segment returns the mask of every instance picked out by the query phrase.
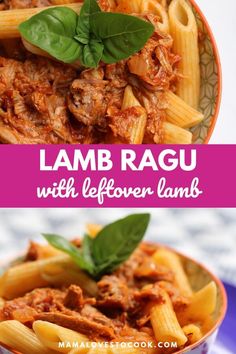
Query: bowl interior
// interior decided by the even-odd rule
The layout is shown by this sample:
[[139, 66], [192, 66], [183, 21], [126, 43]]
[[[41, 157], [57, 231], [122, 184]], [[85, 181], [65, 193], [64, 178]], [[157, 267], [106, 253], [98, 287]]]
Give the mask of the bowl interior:
[[[217, 291], [217, 303], [216, 308], [212, 316], [213, 322], [212, 329], [198, 342], [184, 349], [184, 352], [188, 352], [188, 350], [196, 347], [205, 340], [203, 339], [207, 337], [221, 324], [225, 315], [226, 309], [226, 296], [221, 281], [208, 271], [204, 266], [189, 258], [171, 249], [172, 252], [176, 252], [180, 257], [185, 271], [187, 275], [190, 282], [192, 288], [194, 292], [196, 292], [212, 281], [216, 281]], [[15, 351], [8, 350], [0, 345], [0, 354], [22, 354]], [[0, 274], [6, 270], [9, 266], [9, 264], [5, 266], [0, 265]], [[15, 263], [19, 263], [22, 258], [18, 258], [12, 263], [11, 261], [10, 265]], [[179, 354], [180, 352], [175, 353]], [[164, 246], [158, 245], [162, 247]]]
[[[205, 120], [190, 130], [193, 132], [193, 142], [196, 144], [200, 144], [207, 143], [212, 133], [218, 113], [221, 96], [221, 68], [220, 68], [218, 52], [216, 46], [215, 41], [206, 20], [196, 5], [193, 0], [187, 0], [191, 6], [195, 15], [197, 22], [199, 33], [200, 68], [201, 74], [201, 80], [200, 99], [199, 110], [204, 114]], [[168, 0], [169, 4], [172, 0]]]
[[190, 259], [186, 257], [181, 255], [182, 262], [192, 288], [194, 292], [196, 292], [214, 280], [216, 283], [218, 292], [217, 293], [217, 303], [215, 311], [213, 315], [214, 326], [220, 319], [224, 311], [225, 305], [225, 301], [224, 294], [221, 287], [219, 280], [214, 277], [209, 271], [199, 264]]
[[219, 89], [220, 71], [221, 70], [218, 64], [218, 55], [214, 48], [215, 44], [213, 42], [214, 40], [208, 30], [205, 22], [201, 16], [196, 10], [194, 6], [192, 6], [196, 16], [199, 32], [201, 36], [200, 47], [200, 58], [201, 80], [200, 100], [200, 104], [199, 108], [204, 114], [205, 119], [197, 126], [192, 129], [193, 134], [195, 143], [203, 143], [209, 138], [210, 130], [216, 118], [218, 106], [221, 94]]

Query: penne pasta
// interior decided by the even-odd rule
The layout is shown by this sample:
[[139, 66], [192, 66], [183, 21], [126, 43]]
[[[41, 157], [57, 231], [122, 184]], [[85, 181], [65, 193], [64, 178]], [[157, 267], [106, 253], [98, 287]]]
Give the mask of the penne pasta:
[[190, 305], [187, 308], [185, 312], [185, 317], [189, 319], [198, 320], [202, 320], [209, 317], [215, 311], [217, 299], [217, 288], [215, 282], [212, 281], [212, 282], [207, 285], [203, 288], [197, 292], [193, 294]]
[[122, 107], [121, 109], [124, 110], [131, 107], [141, 107], [141, 105], [137, 98], [135, 96], [133, 92], [132, 87], [128, 85], [125, 89], [125, 90], [123, 98]]
[[190, 128], [198, 124], [203, 121], [204, 117], [204, 115], [190, 106], [178, 96], [173, 93], [174, 92], [168, 91], [167, 91], [165, 96], [167, 100], [167, 106], [166, 113], [168, 122], [173, 124], [182, 128]]
[[189, 297], [191, 297], [193, 293], [188, 279], [180, 259], [179, 256], [168, 250], [163, 248], [162, 248], [158, 250], [157, 250], [153, 256], [153, 260], [157, 263], [156, 264], [165, 266], [173, 272], [175, 276], [175, 283], [176, 285], [179, 289], [182, 295]]
[[[20, 24], [36, 14], [44, 10], [50, 8], [48, 7], [44, 7], [40, 8], [34, 8], [20, 9], [12, 10], [0, 11], [0, 39], [13, 38], [21, 37], [18, 28]], [[67, 4], [67, 6], [77, 12], [79, 12], [81, 7], [81, 3], [74, 3], [72, 4]]]
[[48, 282], [43, 278], [39, 267], [44, 261], [36, 261], [34, 262], [29, 262], [25, 263], [9, 268], [0, 278], [0, 296], [1, 296], [7, 299], [11, 299], [15, 297], [20, 296], [31, 290], [38, 287], [42, 287], [48, 285]]
[[124, 93], [123, 101], [122, 106], [122, 110], [125, 110], [134, 107], [138, 109], [138, 110], [135, 115], [135, 119], [133, 120], [133, 124], [129, 127], [130, 141], [131, 144], [141, 144], [143, 141], [147, 120], [147, 115], [146, 110], [142, 107], [140, 103], [134, 95], [133, 91], [131, 87], [132, 86], [127, 86]]
[[97, 288], [96, 283], [76, 266], [69, 256], [65, 255], [58, 256], [31, 262], [28, 262], [12, 267], [6, 271], [0, 279], [0, 296], [1, 296], [7, 299], [11, 299], [15, 297], [20, 296], [33, 289], [46, 286], [50, 284], [59, 285], [77, 284], [82, 286], [86, 292], [92, 295], [96, 294]]
[[[77, 345], [79, 349], [80, 344], [84, 345], [90, 340], [86, 336], [79, 333], [75, 331], [65, 328], [49, 322], [43, 321], [35, 321], [33, 324], [33, 329], [37, 337], [42, 344], [47, 348], [57, 352], [65, 353], [69, 353], [71, 350], [70, 346]], [[77, 353], [83, 353], [83, 349]]]
[[192, 144], [192, 142], [193, 136], [191, 132], [175, 125], [171, 123], [167, 122], [163, 122], [162, 124], [163, 136], [162, 140], [163, 144]]
[[183, 78], [178, 82], [177, 89], [177, 93], [187, 104], [198, 110], [200, 93], [200, 65], [198, 39], [198, 32], [196, 20], [190, 5], [184, 0], [173, 0], [169, 7], [170, 34], [172, 35], [174, 41], [173, 46], [174, 51], [181, 56], [181, 59], [179, 68]]
[[14, 320], [5, 321], [0, 323], [0, 342], [24, 354], [50, 354], [54, 353], [46, 348], [38, 339], [36, 335], [30, 329], [19, 322]]
[[198, 325], [192, 324], [188, 324], [190, 325], [187, 325], [182, 328], [186, 336], [187, 337], [190, 344], [193, 344], [201, 339], [203, 335], [201, 330]]
[[91, 278], [84, 272], [80, 270], [77, 266], [71, 259], [69, 256], [63, 255], [65, 256], [56, 257], [52, 258], [47, 262], [41, 266], [41, 270], [42, 278], [50, 284], [58, 286], [68, 286], [74, 284], [81, 286], [85, 292], [92, 296], [95, 296], [97, 292], [97, 285], [95, 281]]
[[187, 338], [184, 333], [178, 321], [168, 294], [164, 290], [161, 294], [163, 298], [162, 302], [153, 306], [151, 310], [151, 315], [150, 317], [156, 340], [159, 342], [177, 342], [178, 347], [182, 346], [187, 342]]
[[142, 3], [142, 8], [141, 12], [144, 13], [152, 13], [159, 16], [159, 19], [158, 24], [161, 31], [165, 33], [169, 33], [169, 21], [168, 14], [165, 7], [163, 5], [161, 1], [159, 2], [156, 0], [143, 0]]

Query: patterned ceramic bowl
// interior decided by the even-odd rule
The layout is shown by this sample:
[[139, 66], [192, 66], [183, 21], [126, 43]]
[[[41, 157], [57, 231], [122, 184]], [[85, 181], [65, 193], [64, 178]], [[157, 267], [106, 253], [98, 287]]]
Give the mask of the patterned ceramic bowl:
[[219, 111], [221, 99], [222, 83], [222, 76], [220, 60], [216, 42], [209, 25], [206, 19], [194, 0], [187, 0], [191, 5], [195, 14], [200, 34], [201, 34], [200, 51], [201, 84], [200, 99], [200, 105], [199, 109], [203, 112], [205, 118], [203, 122], [191, 129], [193, 134], [193, 142], [196, 144], [205, 144], [209, 142], [215, 126]]
[[[217, 295], [217, 305], [213, 317], [214, 322], [212, 327], [210, 331], [198, 342], [186, 348], [174, 353], [177, 354], [185, 353], [194, 354], [207, 354], [209, 353], [216, 338], [218, 331], [223, 320], [225, 316], [227, 307], [227, 298], [225, 290], [223, 285], [221, 281], [209, 271], [206, 267], [192, 259], [177, 252], [170, 248], [169, 249], [173, 252], [177, 253], [181, 258], [184, 268], [190, 282], [191, 286], [194, 291], [198, 291], [210, 282], [215, 281], [218, 290]], [[16, 351], [12, 352], [0, 346], [0, 354], [22, 354]], [[1, 275], [1, 270], [7, 267], [3, 267], [2, 269], [0, 267], [0, 273]]]

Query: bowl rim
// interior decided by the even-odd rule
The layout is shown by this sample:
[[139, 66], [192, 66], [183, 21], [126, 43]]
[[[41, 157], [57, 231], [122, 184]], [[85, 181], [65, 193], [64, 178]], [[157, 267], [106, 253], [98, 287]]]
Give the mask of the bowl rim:
[[217, 67], [217, 75], [218, 81], [217, 79], [218, 88], [217, 93], [218, 93], [216, 102], [215, 107], [215, 111], [211, 119], [211, 123], [206, 136], [203, 142], [203, 144], [208, 144], [211, 138], [217, 122], [220, 110], [222, 97], [222, 68], [220, 56], [217, 44], [212, 30], [205, 16], [199, 6], [196, 2], [195, 0], [189, 0], [189, 1], [197, 12], [204, 23], [212, 45], [214, 56]]
[[[223, 321], [226, 315], [228, 302], [227, 298], [227, 294], [223, 283], [218, 276], [217, 276], [202, 263], [187, 255], [167, 245], [156, 242], [146, 241], [145, 240], [142, 242], [152, 246], [168, 249], [176, 254], [182, 258], [191, 262], [197, 265], [201, 269], [205, 271], [216, 284], [220, 295], [222, 299], [222, 304], [220, 309], [220, 313], [219, 317], [213, 327], [198, 341], [174, 353], [175, 354], [179, 354], [186, 353], [195, 349], [202, 344], [219, 328]], [[10, 349], [11, 353], [20, 354], [19, 352]], [[0, 267], [4, 266], [5, 262], [1, 262]], [[18, 254], [22, 256], [22, 252]]]

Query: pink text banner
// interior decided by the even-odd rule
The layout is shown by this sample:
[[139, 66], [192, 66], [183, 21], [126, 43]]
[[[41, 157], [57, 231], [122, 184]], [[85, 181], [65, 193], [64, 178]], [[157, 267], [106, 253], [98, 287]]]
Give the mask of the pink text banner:
[[157, 146], [98, 145], [50, 146], [12, 146], [2, 145], [0, 157], [1, 169], [0, 198], [0, 207], [141, 207], [236, 207], [236, 146], [228, 145]]

